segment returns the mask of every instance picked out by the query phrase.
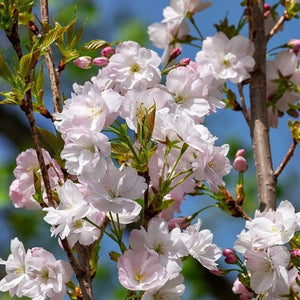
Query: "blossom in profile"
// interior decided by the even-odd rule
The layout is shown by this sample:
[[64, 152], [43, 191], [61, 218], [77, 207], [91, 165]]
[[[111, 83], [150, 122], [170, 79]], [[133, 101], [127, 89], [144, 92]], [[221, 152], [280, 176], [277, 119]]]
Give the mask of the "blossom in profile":
[[229, 80], [234, 83], [239, 83], [246, 79], [250, 78], [250, 71], [252, 71], [255, 64], [254, 58], [252, 56], [254, 52], [254, 44], [248, 39], [239, 35], [230, 39], [222, 32], [217, 32], [214, 36], [208, 37], [203, 41], [202, 50], [196, 54], [196, 62], [201, 66], [210, 66], [214, 76], [218, 79], [224, 80]]
[[10, 298], [16, 295], [17, 297], [21, 297], [24, 295], [23, 288], [24, 285], [28, 279], [26, 272], [25, 262], [26, 252], [24, 248], [23, 243], [18, 240], [18, 238], [14, 238], [11, 242], [10, 247], [11, 253], [8, 257], [7, 261], [0, 259], [0, 264], [5, 265], [5, 269], [7, 274], [0, 282], [0, 291], [3, 292], [9, 291]]
[[[43, 199], [47, 204], [47, 198], [46, 194], [44, 190], [44, 184], [37, 156], [35, 149], [27, 149], [27, 150], [19, 154], [16, 160], [17, 165], [13, 172], [16, 179], [10, 184], [9, 194], [15, 207], [18, 208], [25, 207], [26, 209], [35, 210], [41, 208], [40, 204], [33, 198], [35, 191], [34, 181], [40, 181], [40, 187], [43, 193]], [[63, 175], [60, 167], [56, 161], [52, 159], [49, 153], [44, 149], [42, 149], [42, 153], [44, 158], [45, 164], [48, 170], [49, 177], [52, 190], [55, 190], [59, 183], [63, 179]]]
[[161, 60], [155, 51], [141, 47], [138, 43], [131, 41], [128, 41], [121, 43], [116, 47], [115, 54], [110, 57], [109, 63], [106, 68], [109, 78], [120, 85], [121, 92], [124, 92], [135, 87], [138, 84], [142, 84], [146, 90], [146, 88], [154, 87], [158, 82], [159, 84], [161, 78], [160, 71], [158, 67], [161, 62]]

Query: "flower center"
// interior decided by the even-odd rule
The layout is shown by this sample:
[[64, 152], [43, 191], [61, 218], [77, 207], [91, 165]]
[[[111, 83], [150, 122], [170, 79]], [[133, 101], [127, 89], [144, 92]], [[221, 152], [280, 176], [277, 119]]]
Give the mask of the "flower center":
[[136, 63], [130, 66], [132, 67], [130, 69], [131, 73], [135, 73], [140, 71], [140, 66]]
[[184, 102], [185, 98], [184, 96], [180, 95], [176, 95], [175, 98], [175, 102], [178, 104], [182, 104]]
[[139, 271], [141, 270], [139, 270], [135, 272], [134, 280], [139, 283], [142, 282], [145, 276], [144, 274]]

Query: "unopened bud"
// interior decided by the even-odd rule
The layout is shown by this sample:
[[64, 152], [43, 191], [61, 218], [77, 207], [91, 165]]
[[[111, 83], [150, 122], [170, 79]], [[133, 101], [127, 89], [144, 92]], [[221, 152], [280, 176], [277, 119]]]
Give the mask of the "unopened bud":
[[236, 152], [235, 157], [235, 158], [240, 157], [238, 156], [245, 157], [245, 150], [244, 149], [240, 149]]
[[176, 58], [181, 54], [181, 50], [179, 48], [175, 48], [170, 52], [169, 57], [169, 59], [170, 61]]
[[222, 253], [225, 257], [225, 262], [229, 264], [237, 264], [238, 260], [238, 258], [234, 250], [230, 248], [227, 248], [223, 250]]
[[239, 172], [244, 172], [248, 169], [248, 165], [246, 159], [244, 157], [240, 156], [239, 156], [237, 157], [236, 157], [233, 163], [234, 168]]
[[183, 217], [177, 217], [179, 218], [175, 218], [168, 221], [168, 228], [170, 231], [176, 227], [177, 226], [181, 227], [180, 228], [180, 229], [184, 229], [188, 227], [190, 225], [190, 221], [187, 218]]
[[109, 61], [110, 60], [106, 57], [102, 57], [104, 56], [100, 57], [96, 57], [95, 59], [93, 59], [92, 63], [95, 65], [103, 67], [108, 65]]
[[83, 57], [79, 57], [73, 61], [74, 65], [76, 65], [78, 67], [83, 69], [87, 69], [91, 68], [92, 58], [88, 56], [81, 56]]
[[177, 63], [177, 67], [184, 67], [188, 65], [189, 65], [190, 61], [191, 61], [190, 58], [183, 58]]
[[297, 258], [295, 257], [299, 258], [300, 256], [300, 249], [294, 249], [290, 251], [292, 257]]
[[109, 58], [114, 54], [115, 54], [115, 50], [111, 47], [105, 47], [101, 52], [101, 56]]
[[300, 48], [300, 39], [292, 39], [288, 41], [287, 46], [291, 48], [296, 55], [299, 52]]

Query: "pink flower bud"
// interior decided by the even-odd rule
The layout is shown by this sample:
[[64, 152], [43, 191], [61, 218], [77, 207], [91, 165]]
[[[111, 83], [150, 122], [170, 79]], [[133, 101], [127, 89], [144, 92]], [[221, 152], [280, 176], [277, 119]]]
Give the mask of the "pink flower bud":
[[95, 65], [103, 67], [103, 66], [107, 66], [109, 62], [109, 59], [107, 57], [103, 57], [103, 56], [101, 57], [97, 57], [94, 59], [93, 59], [92, 63]]
[[170, 53], [169, 58], [170, 61], [176, 58], [181, 54], [181, 50], [178, 48], [173, 49]]
[[299, 52], [300, 48], [300, 39], [292, 39], [288, 41], [287, 46], [291, 48], [294, 52], [295, 53], [297, 54]]
[[184, 217], [177, 217], [179, 218], [172, 219], [168, 221], [168, 228], [170, 231], [176, 227], [177, 224], [180, 228], [180, 229], [184, 229], [188, 226], [190, 225], [190, 221], [186, 220], [188, 219]]
[[83, 69], [87, 69], [91, 68], [92, 58], [88, 56], [81, 56], [83, 57], [79, 57], [73, 61], [74, 65], [76, 65], [78, 67]]
[[114, 54], [115, 54], [115, 50], [111, 47], [105, 47], [101, 52], [101, 56], [109, 58]]
[[264, 18], [267, 18], [271, 13], [271, 11], [269, 10], [267, 11], [265, 11], [264, 14]]
[[264, 9], [265, 11], [270, 10], [271, 7], [270, 4], [265, 3], [264, 5]]
[[238, 258], [234, 250], [230, 248], [227, 248], [223, 250], [222, 253], [225, 257], [225, 262], [229, 264], [236, 264], [238, 262]]
[[183, 67], [187, 66], [190, 62], [191, 61], [190, 58], [183, 58], [177, 63], [177, 67]]
[[300, 249], [294, 249], [290, 251], [292, 257], [300, 257]]
[[236, 157], [233, 163], [234, 168], [239, 172], [245, 172], [247, 170], [248, 166], [247, 162], [245, 158], [241, 156], [237, 156], [239, 157]]
[[236, 152], [235, 157], [235, 158], [240, 157], [238, 156], [245, 157], [245, 150], [244, 149], [240, 149]]

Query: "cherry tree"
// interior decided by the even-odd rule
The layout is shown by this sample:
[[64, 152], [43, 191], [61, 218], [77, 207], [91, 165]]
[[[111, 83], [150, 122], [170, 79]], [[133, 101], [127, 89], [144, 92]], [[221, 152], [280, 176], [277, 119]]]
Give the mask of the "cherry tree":
[[[57, 260], [52, 253], [38, 246], [27, 250], [17, 237], [11, 240], [8, 260], [1, 259], [0, 264], [5, 265], [6, 275], [0, 280], [0, 290], [14, 296], [35, 299], [64, 299], [66, 294], [72, 299], [95, 299], [92, 284], [97, 270], [99, 248], [105, 234], [118, 246], [118, 251], [110, 251], [109, 256], [115, 264], [120, 284], [127, 290], [126, 299], [180, 299], [184, 292], [183, 261], [190, 256], [216, 276], [224, 276], [230, 272], [238, 272], [232, 291], [243, 299], [296, 299], [300, 298], [299, 271], [299, 243], [300, 215], [289, 200], [281, 201], [276, 210], [276, 188], [280, 175], [291, 159], [300, 140], [300, 124], [298, 120], [300, 84], [299, 58], [300, 40], [294, 39], [276, 47], [274, 56], [267, 55], [269, 41], [289, 22], [298, 17], [300, 2], [296, 0], [281, 0], [274, 4], [248, 0], [241, 3], [241, 17], [237, 25], [228, 26], [227, 18], [217, 26], [215, 35], [203, 37], [194, 16], [207, 9], [213, 10], [212, 2], [197, 0], [172, 0], [163, 11], [162, 21], [148, 26], [148, 35], [154, 46], [163, 50], [162, 55], [133, 41], [107, 41], [95, 39], [78, 47], [84, 28], [76, 29], [76, 17], [64, 26], [49, 19], [48, 0], [39, 0], [40, 16], [33, 15], [34, 1], [6, 1], [0, 4], [1, 25], [19, 61], [11, 63], [0, 53], [0, 77], [11, 85], [10, 91], [1, 92], [3, 105], [17, 105], [24, 113], [30, 126], [35, 149], [28, 149], [18, 155], [9, 194], [15, 208], [41, 211], [45, 222], [49, 225], [49, 237], [56, 237], [58, 244], [66, 254], [65, 260]], [[245, 173], [248, 167], [244, 148], [237, 151], [232, 165], [228, 157], [230, 144], [221, 145], [203, 122], [222, 108], [241, 112], [249, 128], [255, 162], [257, 189], [257, 209], [253, 217], [248, 216], [243, 207], [245, 196]], [[212, 231], [203, 227], [199, 213], [212, 206], [217, 207], [233, 217], [245, 219], [245, 227], [237, 237], [232, 248], [221, 249], [214, 240]], [[273, 167], [269, 133], [271, 128], [281, 127], [280, 118], [285, 112], [295, 118], [287, 123], [291, 133], [291, 146], [278, 168]], [[62, 95], [60, 80], [63, 70], [72, 62], [83, 71], [93, 67], [97, 71], [93, 77], [81, 85], [74, 83], [72, 94], [66, 100]], [[186, 197], [208, 195], [214, 204], [196, 211], [190, 216], [177, 216]], [[48, 70], [53, 107], [48, 109], [44, 102], [44, 63]], [[230, 176], [232, 166], [239, 173], [234, 196], [225, 185], [224, 176]], [[36, 114], [40, 114], [55, 125], [55, 133], [36, 126]], [[194, 48], [194, 56], [179, 58], [186, 43]], [[31, 37], [24, 48], [20, 26], [24, 26]], [[217, 261], [222, 257], [228, 265], [228, 269], [221, 269]], [[48, 149], [41, 147], [41, 137], [48, 141]], [[53, 54], [54, 46], [60, 56], [58, 61]], [[248, 27], [248, 36], [241, 35]], [[194, 27], [195, 36], [189, 32]], [[245, 93], [249, 92], [249, 104]]]

